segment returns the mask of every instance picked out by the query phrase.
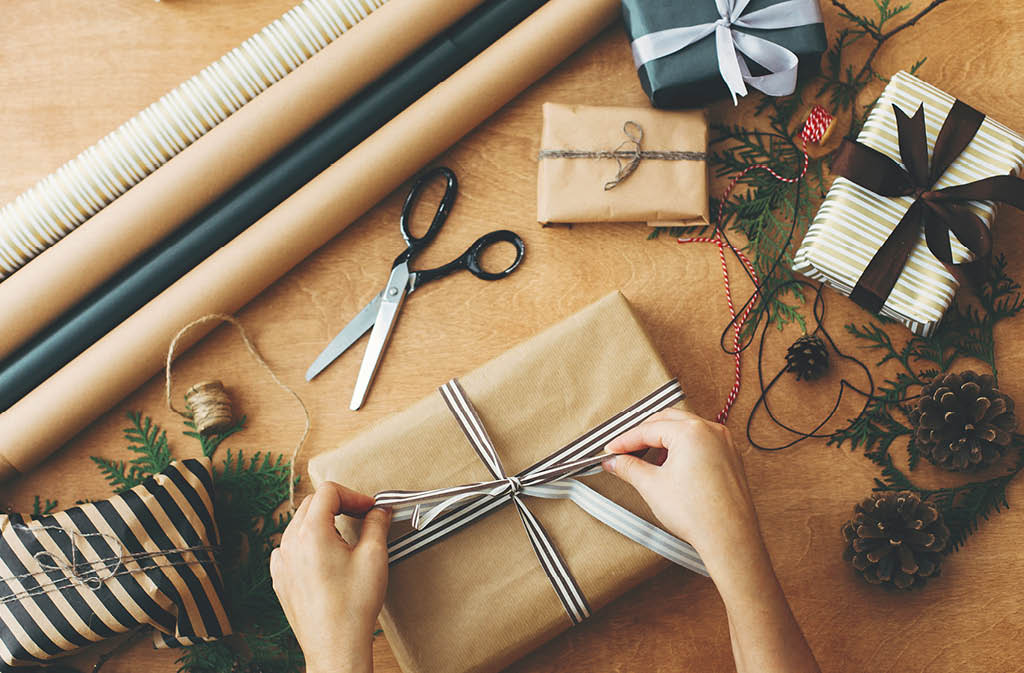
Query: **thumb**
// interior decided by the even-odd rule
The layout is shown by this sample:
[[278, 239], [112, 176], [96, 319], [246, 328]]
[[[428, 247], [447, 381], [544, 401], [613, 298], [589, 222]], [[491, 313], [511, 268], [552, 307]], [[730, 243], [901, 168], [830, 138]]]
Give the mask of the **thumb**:
[[633, 455], [625, 454], [619, 454], [608, 460], [604, 461], [603, 465], [605, 469], [631, 485], [642, 495], [646, 496], [646, 491], [654, 477], [658, 468]]
[[382, 550], [386, 553], [388, 533], [392, 516], [391, 509], [382, 507], [374, 507], [365, 515], [359, 540], [356, 546], [356, 550], [368, 548], [375, 550]]

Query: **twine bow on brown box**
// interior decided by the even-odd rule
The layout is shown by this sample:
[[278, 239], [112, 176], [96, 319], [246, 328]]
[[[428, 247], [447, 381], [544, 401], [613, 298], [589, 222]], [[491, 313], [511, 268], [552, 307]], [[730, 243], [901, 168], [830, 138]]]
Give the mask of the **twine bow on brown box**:
[[968, 201], [986, 200], [1005, 203], [1024, 210], [1024, 180], [1011, 175], [997, 175], [962, 184], [934, 190], [934, 185], [971, 142], [986, 116], [958, 99], [953, 105], [940, 130], [929, 162], [923, 102], [911, 118], [897, 106], [893, 105], [897, 126], [902, 166], [890, 157], [856, 141], [845, 139], [833, 165], [833, 172], [881, 196], [894, 197], [912, 196], [914, 200], [899, 222], [865, 268], [850, 296], [858, 305], [873, 312], [880, 311], [894, 288], [923, 227], [929, 251], [947, 266], [966, 266], [954, 261], [949, 235], [951, 231], [974, 256], [974, 261], [985, 262], [992, 250], [991, 234], [986, 223], [961, 203]]
[[[706, 152], [678, 151], [651, 151], [642, 149], [643, 129], [636, 121], [628, 120], [624, 124], [622, 129], [626, 139], [613, 150], [592, 151], [580, 150], [541, 150], [538, 154], [538, 159], [555, 158], [586, 159], [614, 159], [619, 167], [615, 176], [604, 183], [604, 190], [611, 190], [632, 175], [642, 160], [687, 161], [706, 161]], [[622, 159], [629, 159], [624, 165]]]
[[[538, 154], [538, 221], [544, 223], [605, 222], [637, 222], [702, 225], [708, 223], [707, 158], [707, 123], [702, 110], [668, 111], [639, 108], [597, 107], [545, 103], [543, 107], [544, 122]], [[611, 160], [618, 167], [613, 174]]]

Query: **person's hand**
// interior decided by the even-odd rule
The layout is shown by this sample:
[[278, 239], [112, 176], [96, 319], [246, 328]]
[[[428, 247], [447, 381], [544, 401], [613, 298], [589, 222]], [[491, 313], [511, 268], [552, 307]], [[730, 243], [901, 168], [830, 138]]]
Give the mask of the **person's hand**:
[[729, 554], [731, 545], [761, 542], [756, 517], [741, 461], [728, 430], [722, 425], [708, 421], [694, 414], [674, 409], [666, 409], [607, 444], [606, 451], [617, 454], [635, 453], [646, 448], [652, 449], [644, 459], [631, 455], [619, 455], [602, 463], [605, 468], [632, 485], [646, 501], [657, 518], [671, 533], [690, 542], [709, 564], [722, 554]]
[[[372, 636], [375, 622], [383, 602], [387, 581], [387, 535], [391, 517], [390, 511], [373, 507], [373, 498], [331, 482], [325, 482], [312, 494], [303, 500], [282, 536], [280, 547], [271, 552], [270, 564], [273, 587], [306, 658], [307, 673], [351, 673], [372, 671]], [[346, 543], [335, 527], [335, 518], [339, 513], [364, 518], [360, 539], [354, 547]]]
[[616, 454], [636, 453], [650, 448], [644, 460], [633, 455], [618, 455], [603, 462], [605, 468], [634, 486], [666, 529], [691, 543], [701, 556], [725, 604], [737, 670], [741, 673], [821, 673], [791, 611], [776, 576], [763, 541], [739, 454], [726, 427], [680, 410], [669, 409], [656, 414], [608, 444], [607, 451]]

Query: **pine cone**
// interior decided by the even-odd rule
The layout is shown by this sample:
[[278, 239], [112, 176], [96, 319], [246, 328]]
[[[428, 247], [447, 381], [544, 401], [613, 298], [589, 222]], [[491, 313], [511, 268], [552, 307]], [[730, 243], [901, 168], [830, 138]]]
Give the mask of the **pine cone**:
[[826, 372], [829, 365], [828, 352], [824, 340], [813, 334], [801, 336], [787, 349], [786, 360], [787, 364], [786, 371], [795, 372], [797, 380], [803, 379], [808, 380], [816, 379]]
[[915, 441], [923, 456], [936, 465], [951, 471], [975, 470], [989, 466], [1003, 455], [1011, 441], [1016, 425], [1013, 400], [995, 387], [994, 378], [990, 375], [979, 375], [971, 370], [937, 377], [923, 388], [917, 405], [908, 416], [915, 429]]
[[875, 493], [854, 507], [855, 517], [843, 526], [842, 530], [847, 542], [844, 557], [871, 584], [887, 583], [901, 589], [924, 584], [925, 578], [937, 576], [940, 571], [942, 552], [948, 544], [950, 533], [936, 507], [910, 491]]

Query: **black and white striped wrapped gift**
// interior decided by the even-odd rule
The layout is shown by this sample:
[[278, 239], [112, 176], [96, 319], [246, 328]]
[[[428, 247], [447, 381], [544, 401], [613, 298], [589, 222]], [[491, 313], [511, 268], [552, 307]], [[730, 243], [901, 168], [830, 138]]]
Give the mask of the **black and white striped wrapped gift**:
[[41, 516], [0, 515], [0, 673], [66, 656], [85, 646], [142, 627], [153, 627], [156, 647], [171, 647], [215, 639], [231, 632], [223, 601], [223, 582], [213, 554], [219, 541], [213, 510], [213, 477], [209, 458], [177, 461], [136, 487], [108, 499]]

